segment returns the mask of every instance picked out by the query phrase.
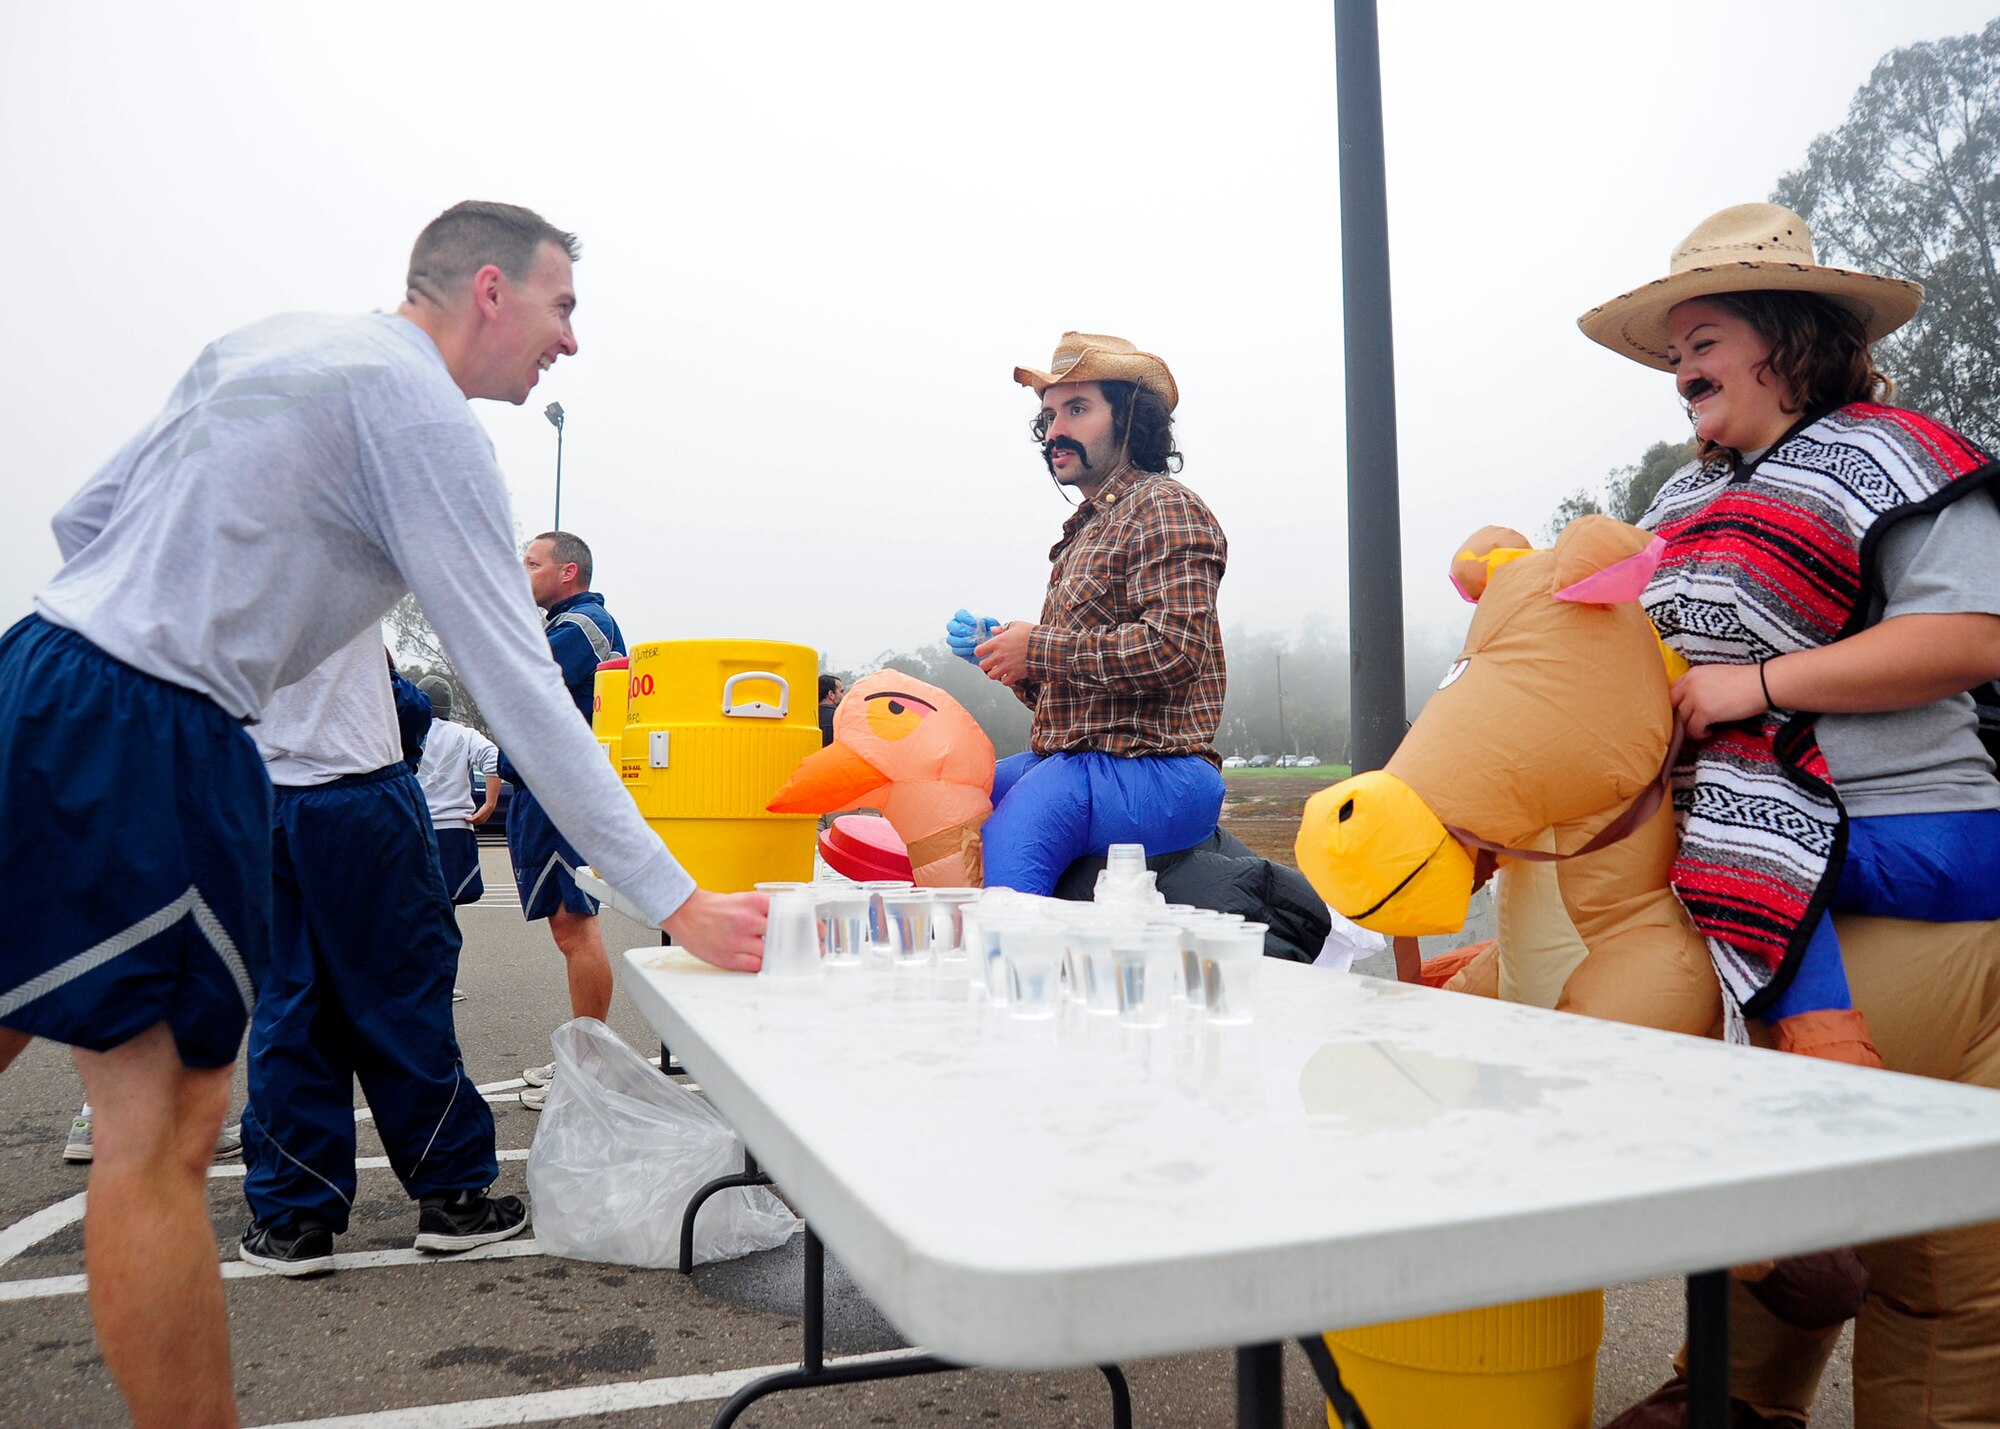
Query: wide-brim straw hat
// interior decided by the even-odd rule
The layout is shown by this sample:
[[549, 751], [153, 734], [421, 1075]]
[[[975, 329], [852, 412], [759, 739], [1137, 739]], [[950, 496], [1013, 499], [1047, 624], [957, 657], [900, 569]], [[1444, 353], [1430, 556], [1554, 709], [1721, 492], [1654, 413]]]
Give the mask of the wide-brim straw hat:
[[1817, 264], [1808, 224], [1800, 215], [1777, 204], [1757, 203], [1730, 207], [1706, 219], [1673, 250], [1667, 276], [1615, 297], [1578, 318], [1579, 327], [1592, 340], [1648, 366], [1669, 371], [1667, 315], [1675, 305], [1693, 298], [1746, 291], [1815, 292], [1848, 308], [1862, 320], [1870, 344], [1905, 324], [1917, 311], [1924, 295], [1921, 285], [1911, 281]]
[[1170, 411], [1176, 407], [1179, 392], [1165, 361], [1119, 337], [1070, 331], [1063, 335], [1046, 372], [1027, 367], [1014, 368], [1014, 379], [1022, 385], [1032, 387], [1039, 397], [1052, 385], [1099, 381], [1125, 381], [1147, 388], [1161, 397]]

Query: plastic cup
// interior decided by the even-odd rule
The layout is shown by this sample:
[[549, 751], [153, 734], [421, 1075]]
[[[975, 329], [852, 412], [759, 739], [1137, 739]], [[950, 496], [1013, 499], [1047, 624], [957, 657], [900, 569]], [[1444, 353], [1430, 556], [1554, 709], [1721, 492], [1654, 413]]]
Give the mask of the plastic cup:
[[764, 881], [753, 884], [755, 890], [769, 895], [787, 891], [812, 890], [814, 885], [808, 882], [794, 881]]
[[1064, 930], [1050, 922], [1021, 920], [1004, 925], [999, 936], [1007, 980], [1009, 1012], [1013, 1017], [1025, 1020], [1041, 1020], [1055, 1017], [1061, 1000], [1060, 980], [1065, 941]]
[[1224, 915], [1215, 910], [1191, 908], [1174, 918], [1180, 929], [1180, 958], [1182, 979], [1178, 992], [1193, 1007], [1200, 1007], [1204, 1000], [1202, 974], [1197, 939], [1201, 930], [1221, 921]]
[[881, 898], [884, 893], [911, 889], [914, 885], [910, 880], [877, 880], [860, 882], [857, 886], [867, 892], [871, 898], [871, 938], [874, 943], [886, 944], [889, 938]]
[[1117, 878], [1135, 876], [1146, 871], [1146, 852], [1143, 844], [1133, 843], [1108, 845], [1106, 856], [1106, 872]]
[[854, 885], [824, 885], [815, 894], [815, 913], [826, 966], [837, 968], [862, 966], [870, 939], [870, 896]]
[[1128, 1026], [1163, 1026], [1167, 1023], [1174, 988], [1179, 978], [1178, 958], [1179, 942], [1177, 926], [1148, 923], [1138, 930], [1128, 929], [1113, 934], [1111, 952], [1119, 1019]]
[[1256, 989], [1263, 958], [1267, 924], [1246, 922], [1204, 933], [1201, 939], [1201, 963], [1205, 995], [1205, 1017], [1214, 1024], [1238, 1024], [1253, 1021]]
[[932, 958], [932, 933], [935, 907], [931, 890], [927, 888], [908, 888], [900, 890], [884, 890], [879, 897], [887, 933], [886, 941], [893, 962], [902, 966], [927, 965]]
[[1001, 1006], [1008, 1004], [1010, 991], [1006, 973], [1002, 935], [1008, 929], [1021, 926], [1035, 926], [1045, 921], [1028, 907], [1016, 903], [982, 900], [976, 907], [975, 917], [976, 939], [968, 948], [974, 967], [972, 977], [973, 984], [984, 988], [990, 1001]]
[[1115, 924], [1109, 921], [1079, 920], [1070, 925], [1067, 935], [1068, 959], [1067, 967], [1071, 992], [1091, 1014], [1115, 1015], [1119, 1009], [1115, 968], [1112, 956]]
[[789, 980], [815, 977], [822, 972], [819, 938], [812, 895], [800, 890], [789, 890], [771, 895], [765, 933], [763, 957], [759, 977], [777, 980]]
[[932, 935], [933, 950], [940, 961], [966, 957], [966, 926], [965, 917], [968, 907], [982, 896], [982, 890], [975, 888], [939, 888], [930, 890], [935, 908]]

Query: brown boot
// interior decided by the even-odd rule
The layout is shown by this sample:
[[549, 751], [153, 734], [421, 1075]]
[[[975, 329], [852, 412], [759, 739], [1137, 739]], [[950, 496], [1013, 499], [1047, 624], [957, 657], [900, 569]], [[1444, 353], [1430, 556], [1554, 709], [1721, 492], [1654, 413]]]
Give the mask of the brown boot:
[[[1607, 1424], [1604, 1429], [1686, 1429], [1688, 1388], [1685, 1381], [1675, 1377], [1645, 1399], [1629, 1408]], [[1731, 1398], [1730, 1403], [1729, 1429], [1806, 1429], [1806, 1420], [1789, 1414], [1764, 1415], [1741, 1400]]]

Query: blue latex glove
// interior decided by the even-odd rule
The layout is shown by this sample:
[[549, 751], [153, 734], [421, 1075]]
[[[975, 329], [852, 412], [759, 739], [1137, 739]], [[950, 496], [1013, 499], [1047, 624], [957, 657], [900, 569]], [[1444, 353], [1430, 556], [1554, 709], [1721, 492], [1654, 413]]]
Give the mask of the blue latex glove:
[[989, 617], [975, 617], [961, 608], [948, 621], [946, 627], [946, 642], [952, 653], [970, 663], [978, 664], [975, 647], [990, 638], [999, 627], [999, 622]]

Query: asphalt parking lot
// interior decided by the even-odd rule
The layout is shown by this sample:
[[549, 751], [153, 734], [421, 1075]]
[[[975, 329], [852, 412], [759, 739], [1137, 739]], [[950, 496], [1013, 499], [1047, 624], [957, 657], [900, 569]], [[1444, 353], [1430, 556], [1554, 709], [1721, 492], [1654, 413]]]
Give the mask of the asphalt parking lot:
[[[292, 1282], [237, 1263], [235, 1243], [246, 1222], [239, 1161], [219, 1164], [210, 1178], [210, 1209], [225, 1272], [237, 1390], [245, 1424], [300, 1429], [463, 1429], [516, 1424], [697, 1429], [742, 1382], [799, 1360], [798, 1238], [779, 1250], [682, 1275], [550, 1258], [527, 1237], [457, 1257], [423, 1258], [410, 1249], [417, 1213], [387, 1168], [362, 1107], [360, 1192], [335, 1275]], [[61, 1162], [62, 1145], [82, 1091], [66, 1051], [38, 1043], [0, 1081], [0, 1425], [50, 1429], [124, 1423], [122, 1405], [96, 1353], [82, 1283], [82, 1168]], [[497, 1193], [525, 1194], [524, 1167], [538, 1115], [518, 1105], [521, 1068], [549, 1060], [548, 1033], [568, 1015], [558, 956], [544, 926], [521, 922], [502, 847], [481, 847], [489, 900], [460, 911], [466, 939], [456, 1020], [469, 1070], [494, 1107], [502, 1165]], [[1028, 1374], [972, 1371], [778, 1395], [751, 1408], [738, 1423], [765, 1428], [862, 1425], [1109, 1425], [1105, 1382], [1092, 1371]], [[1662, 1379], [1680, 1332], [1680, 1282], [1662, 1281], [1611, 1290], [1599, 1367], [1598, 1424]], [[1221, 1352], [1125, 1364], [1137, 1425], [1222, 1426], [1234, 1423], [1233, 1356]], [[827, 1355], [895, 1354], [904, 1344], [830, 1260]], [[1286, 1349], [1288, 1425], [1304, 1429], [1325, 1425], [1324, 1405], [1302, 1354]], [[1843, 1429], [1851, 1423], [1844, 1350], [1830, 1373], [1814, 1425]], [[621, 995], [611, 1025], [635, 1047], [652, 1054], [658, 1043]], [[656, 940], [646, 929], [607, 912], [606, 941], [615, 950]]]

